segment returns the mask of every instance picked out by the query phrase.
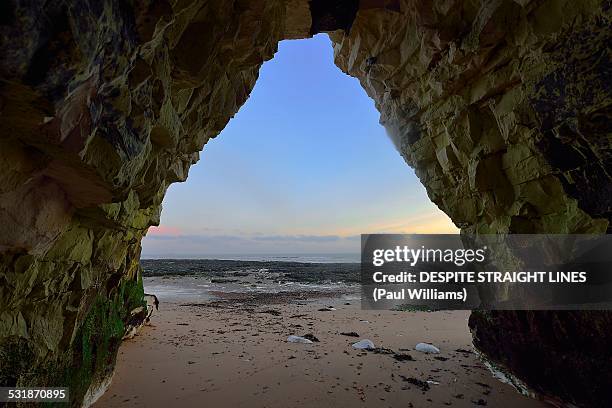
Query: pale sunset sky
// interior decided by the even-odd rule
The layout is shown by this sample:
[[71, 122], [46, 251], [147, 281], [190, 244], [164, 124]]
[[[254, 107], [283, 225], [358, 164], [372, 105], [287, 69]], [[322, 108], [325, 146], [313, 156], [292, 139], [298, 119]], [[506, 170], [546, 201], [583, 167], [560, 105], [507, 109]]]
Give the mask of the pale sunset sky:
[[164, 201], [160, 227], [151, 227], [143, 243], [143, 257], [203, 257], [219, 255], [343, 253], [359, 253], [361, 233], [456, 233], [457, 229], [446, 215], [431, 202], [414, 172], [403, 160], [379, 123], [379, 114], [357, 80], [342, 73], [333, 63], [333, 50], [327, 35], [318, 35], [310, 40], [282, 41], [274, 58], [263, 65], [259, 79], [249, 99], [218, 137], [208, 142], [201, 154], [200, 162], [191, 168], [187, 182], [171, 185]]

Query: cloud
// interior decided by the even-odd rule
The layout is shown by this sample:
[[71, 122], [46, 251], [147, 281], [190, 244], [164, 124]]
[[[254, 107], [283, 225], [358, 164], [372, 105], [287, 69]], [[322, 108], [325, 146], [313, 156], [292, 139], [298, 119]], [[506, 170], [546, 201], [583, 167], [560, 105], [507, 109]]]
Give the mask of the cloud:
[[332, 242], [341, 240], [352, 239], [358, 239], [360, 236], [350, 236], [344, 237], [337, 235], [265, 235], [261, 236], [256, 236], [251, 239], [259, 241], [274, 241], [297, 242]]
[[361, 236], [357, 235], [347, 236], [345, 237], [337, 235], [221, 235], [191, 234], [180, 234], [178, 229], [168, 229], [168, 233], [164, 233], [157, 230], [152, 234], [147, 234], [146, 239], [155, 240], [166, 240], [179, 241], [184, 240], [194, 242], [208, 242], [223, 241], [246, 242], [313, 242], [317, 243], [322, 242], [334, 242], [346, 240], [359, 240]]
[[174, 237], [182, 234], [182, 232], [178, 227], [159, 225], [161, 226], [152, 226], [148, 229], [147, 236], [155, 237], [156, 236], [169, 236]]
[[425, 211], [406, 217], [396, 217], [384, 219], [378, 222], [351, 227], [340, 232], [345, 235], [358, 234], [381, 234], [385, 233], [400, 234], [457, 234], [459, 230], [453, 223], [447, 215], [439, 211]]
[[187, 234], [177, 235], [173, 233], [165, 234], [159, 232], [145, 237], [143, 241], [143, 255], [147, 257], [162, 256], [202, 256], [214, 254], [259, 254], [304, 253], [358, 253], [360, 246], [360, 235], [347, 236], [331, 235], [275, 235], [259, 234], [237, 235], [209, 234]]
[[275, 234], [238, 232], [223, 233], [217, 230], [203, 229], [193, 230], [169, 226], [150, 227], [148, 235], [143, 239], [143, 257], [205, 257], [217, 255], [249, 255], [260, 254], [269, 255], [292, 254], [358, 254], [360, 250], [360, 233], [457, 233], [458, 229], [445, 214], [427, 211], [406, 217], [389, 218], [381, 222], [363, 226], [355, 226], [340, 232], [313, 234]]
[[411, 234], [453, 234], [458, 232], [458, 229], [446, 215], [433, 213], [434, 214], [424, 214], [405, 220], [397, 220], [394, 222], [384, 223], [374, 226], [373, 230], [382, 233]]

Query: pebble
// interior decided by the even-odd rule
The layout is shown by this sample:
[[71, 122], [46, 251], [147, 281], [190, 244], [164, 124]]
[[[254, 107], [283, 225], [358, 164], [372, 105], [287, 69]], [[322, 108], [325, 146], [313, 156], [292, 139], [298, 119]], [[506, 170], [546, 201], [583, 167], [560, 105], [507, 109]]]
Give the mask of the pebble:
[[287, 338], [288, 343], [289, 342], [292, 343], [311, 344], [314, 342], [306, 338], [299, 336], [292, 335]]
[[363, 340], [359, 340], [361, 341], [352, 344], [352, 347], [356, 349], [374, 349], [375, 347], [374, 343], [370, 340], [369, 339], [365, 339]]
[[419, 343], [415, 346], [415, 350], [425, 353], [430, 354], [439, 354], [440, 350], [435, 346], [431, 344], [427, 343]]

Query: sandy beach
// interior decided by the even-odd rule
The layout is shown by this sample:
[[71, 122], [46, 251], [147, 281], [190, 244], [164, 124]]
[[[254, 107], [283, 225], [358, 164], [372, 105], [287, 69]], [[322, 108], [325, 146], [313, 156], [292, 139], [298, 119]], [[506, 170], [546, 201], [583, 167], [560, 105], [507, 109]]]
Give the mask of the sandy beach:
[[[345, 407], [352, 406], [375, 407], [544, 407], [543, 403], [524, 397], [492, 376], [472, 350], [467, 324], [468, 312], [421, 312], [361, 311], [360, 302], [345, 291], [314, 291], [286, 292], [273, 294], [215, 293], [217, 300], [198, 303], [188, 302], [163, 302], [151, 321], [137, 336], [122, 345], [113, 382], [106, 394], [95, 404], [95, 408], [116, 407]], [[413, 349], [418, 342], [432, 343], [440, 349], [440, 354], [424, 354]], [[296, 344], [287, 341], [288, 336], [313, 334], [318, 341], [311, 344]], [[361, 339], [371, 339], [377, 348], [373, 351], [356, 350], [351, 345]]]

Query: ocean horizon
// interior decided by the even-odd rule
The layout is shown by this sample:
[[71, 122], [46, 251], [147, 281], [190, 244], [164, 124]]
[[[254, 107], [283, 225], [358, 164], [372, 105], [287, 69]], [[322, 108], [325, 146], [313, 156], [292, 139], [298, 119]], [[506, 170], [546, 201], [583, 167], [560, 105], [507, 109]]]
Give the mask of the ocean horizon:
[[295, 253], [278, 253], [276, 254], [154, 254], [143, 254], [140, 260], [168, 260], [172, 259], [183, 260], [223, 260], [246, 261], [273, 262], [290, 262], [313, 263], [360, 263], [360, 253], [305, 253], [301, 254]]

